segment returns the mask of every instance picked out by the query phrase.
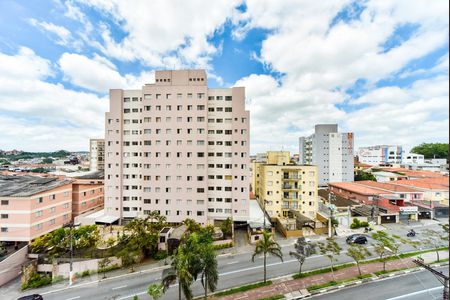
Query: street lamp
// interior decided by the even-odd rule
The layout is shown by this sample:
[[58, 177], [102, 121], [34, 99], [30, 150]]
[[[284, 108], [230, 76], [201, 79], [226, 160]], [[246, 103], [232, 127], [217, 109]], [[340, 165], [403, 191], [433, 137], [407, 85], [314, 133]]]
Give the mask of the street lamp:
[[69, 227], [70, 229], [70, 264], [69, 275], [69, 285], [70, 287], [73, 283], [73, 228], [74, 226], [78, 226], [80, 224], [76, 224], [72, 221], [69, 223], [64, 225], [63, 227], [65, 228]]

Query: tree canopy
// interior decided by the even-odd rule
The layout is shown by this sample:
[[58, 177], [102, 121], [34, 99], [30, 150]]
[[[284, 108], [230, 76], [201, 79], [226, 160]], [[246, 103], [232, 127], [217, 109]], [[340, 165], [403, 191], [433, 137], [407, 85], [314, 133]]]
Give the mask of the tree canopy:
[[361, 171], [357, 171], [357, 172], [354, 177], [354, 181], [363, 181], [367, 180], [376, 181], [376, 179], [374, 175], [372, 173], [368, 172]]
[[424, 155], [424, 158], [427, 159], [435, 158], [448, 159], [448, 151], [449, 147], [448, 143], [423, 143], [411, 149], [411, 152]]

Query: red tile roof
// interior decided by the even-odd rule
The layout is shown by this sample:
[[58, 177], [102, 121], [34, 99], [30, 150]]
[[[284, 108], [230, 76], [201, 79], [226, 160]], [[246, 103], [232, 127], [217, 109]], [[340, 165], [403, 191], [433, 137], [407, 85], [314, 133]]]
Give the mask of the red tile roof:
[[389, 183], [385, 183], [372, 181], [358, 181], [357, 184], [359, 184], [373, 188], [375, 188], [385, 190], [396, 193], [402, 192], [409, 193], [417, 192], [417, 189], [414, 189], [409, 187], [397, 185]]

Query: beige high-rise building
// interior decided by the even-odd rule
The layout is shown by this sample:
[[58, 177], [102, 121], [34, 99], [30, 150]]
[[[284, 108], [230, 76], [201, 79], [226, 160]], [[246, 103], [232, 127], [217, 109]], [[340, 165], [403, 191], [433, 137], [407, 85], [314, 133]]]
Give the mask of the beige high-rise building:
[[103, 139], [90, 139], [90, 153], [89, 157], [90, 171], [100, 171], [104, 170], [105, 150], [105, 140]]
[[289, 152], [284, 151], [274, 152], [267, 152], [267, 158], [265, 162], [257, 161], [252, 161], [252, 184], [253, 192], [263, 206], [263, 200], [266, 200], [266, 210], [269, 215], [274, 218], [279, 217], [288, 217], [290, 211], [296, 211], [314, 220], [318, 209], [318, 175], [317, 166], [305, 165], [297, 165], [291, 161]]
[[245, 89], [241, 87], [222, 89], [208, 89], [207, 84], [207, 77], [204, 70], [180, 70], [178, 71], [155, 71], [155, 84], [147, 84], [138, 90], [128, 90], [114, 89], [110, 90], [110, 110], [106, 113], [105, 162], [105, 204], [106, 214], [122, 219], [127, 219], [145, 215], [154, 210], [167, 217], [168, 222], [178, 223], [189, 217], [203, 224], [232, 217], [236, 221], [247, 221], [249, 213], [249, 112], [245, 110]]

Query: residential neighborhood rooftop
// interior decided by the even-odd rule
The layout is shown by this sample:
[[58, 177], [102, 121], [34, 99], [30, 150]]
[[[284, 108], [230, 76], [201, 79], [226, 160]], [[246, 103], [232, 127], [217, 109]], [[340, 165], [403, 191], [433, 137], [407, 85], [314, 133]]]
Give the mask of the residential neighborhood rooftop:
[[41, 193], [65, 185], [70, 184], [72, 180], [62, 180], [52, 177], [44, 177], [25, 175], [20, 176], [8, 175], [0, 175], [0, 197], [26, 197]]

